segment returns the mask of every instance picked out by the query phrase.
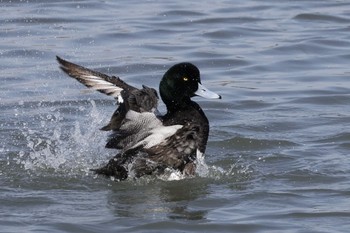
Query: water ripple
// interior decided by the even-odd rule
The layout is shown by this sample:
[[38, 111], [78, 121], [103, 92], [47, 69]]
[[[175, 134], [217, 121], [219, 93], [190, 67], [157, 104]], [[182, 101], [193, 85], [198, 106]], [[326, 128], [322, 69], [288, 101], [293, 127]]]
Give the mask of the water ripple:
[[350, 19], [345, 17], [336, 16], [323, 14], [315, 13], [303, 13], [295, 16], [294, 19], [304, 21], [321, 21], [335, 23], [349, 23], [350, 21]]
[[[348, 232], [349, 180], [348, 152], [350, 147], [349, 80], [349, 3], [345, 1], [242, 1], [192, 2], [184, 1], [168, 2], [152, 0], [148, 1], [40, 1], [3, 1], [0, 10], [2, 48], [0, 52], [2, 76], [0, 80], [0, 161], [1, 205], [4, 210], [0, 217], [1, 230], [9, 232], [37, 231], [76, 232], [86, 231], [93, 232], [163, 232], [167, 231], [220, 232]], [[60, 55], [70, 60], [108, 74], [117, 75], [135, 86], [148, 85], [156, 88], [165, 70], [176, 62], [187, 61], [195, 63], [200, 68], [203, 83], [223, 96], [222, 100], [214, 102], [196, 98], [208, 117], [211, 125], [210, 137], [201, 174], [194, 178], [174, 181], [151, 177], [119, 183], [93, 175], [88, 170], [107, 161], [115, 152], [104, 149], [106, 134], [98, 130], [109, 118], [115, 109], [114, 100], [99, 94], [88, 92], [79, 84], [60, 73], [54, 55]]]

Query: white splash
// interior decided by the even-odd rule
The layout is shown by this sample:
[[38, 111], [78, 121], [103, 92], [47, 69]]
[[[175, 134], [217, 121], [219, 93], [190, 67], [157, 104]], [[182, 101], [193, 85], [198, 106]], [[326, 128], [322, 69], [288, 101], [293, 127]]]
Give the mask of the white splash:
[[205, 158], [204, 153], [200, 152], [197, 148], [196, 157], [196, 173], [201, 177], [207, 177], [209, 174], [209, 168], [205, 161]]
[[157, 177], [160, 179], [166, 181], [176, 181], [185, 179], [186, 177], [183, 173], [178, 170], [176, 170], [169, 168], [167, 168], [163, 171], [165, 172]]
[[96, 165], [106, 160], [107, 152], [104, 148], [106, 133], [99, 130], [102, 121], [107, 122], [97, 110], [95, 102], [91, 101], [92, 108], [82, 121], [76, 120], [73, 127], [67, 127], [67, 122], [65, 122], [58, 109], [53, 109], [55, 117], [41, 123], [42, 129], [28, 129], [27, 132], [23, 132], [27, 141], [27, 148], [26, 152], [20, 152], [20, 156], [17, 160], [17, 164], [22, 164], [25, 170], [32, 171], [44, 170], [47, 171], [53, 171], [56, 173], [68, 173], [72, 175], [79, 174], [88, 174], [90, 169], [96, 167]]
[[[78, 107], [79, 113], [76, 120], [68, 121], [65, 114], [60, 112], [60, 107], [51, 107], [48, 113], [41, 114], [38, 120], [39, 127], [35, 129], [23, 128], [23, 134], [27, 149], [20, 151], [14, 161], [18, 164], [22, 166], [24, 170], [38, 174], [36, 173], [64, 174], [69, 176], [84, 175], [92, 175], [89, 169], [98, 167], [106, 163], [117, 151], [105, 149], [105, 144], [108, 132], [98, 130], [100, 127], [109, 120], [110, 114], [101, 114], [94, 101], [90, 101], [92, 107], [84, 106]], [[234, 164], [229, 168], [222, 168], [218, 166], [208, 164], [205, 160], [204, 154], [197, 151], [196, 172], [196, 177], [215, 179], [219, 179], [230, 176], [243, 176], [239, 172], [246, 174], [250, 172]], [[164, 173], [153, 178], [160, 179], [166, 181], [176, 181], [189, 178], [177, 170], [167, 168]], [[130, 174], [131, 179], [136, 178], [132, 172]]]

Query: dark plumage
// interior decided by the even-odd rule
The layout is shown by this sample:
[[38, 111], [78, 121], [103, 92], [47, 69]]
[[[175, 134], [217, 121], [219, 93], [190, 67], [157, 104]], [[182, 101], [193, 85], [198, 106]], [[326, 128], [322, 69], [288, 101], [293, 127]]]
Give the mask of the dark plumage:
[[117, 77], [103, 74], [69, 62], [57, 57], [61, 69], [70, 76], [89, 87], [116, 98], [119, 106], [113, 115], [110, 121], [102, 130], [111, 130], [112, 132], [107, 143], [106, 147], [119, 149], [119, 153], [103, 167], [93, 170], [98, 174], [114, 177], [119, 180], [126, 179], [132, 172], [135, 177], [151, 174], [160, 174], [167, 168], [178, 170], [186, 175], [194, 175], [197, 156], [202, 156], [205, 151], [209, 132], [209, 122], [199, 105], [191, 100], [191, 97], [198, 95], [208, 98], [222, 98], [201, 85], [200, 73], [197, 67], [190, 63], [180, 63], [173, 66], [165, 73], [160, 83], [160, 95], [167, 108], [167, 112], [164, 116], [160, 116], [157, 111], [158, 101], [158, 95], [155, 89], [144, 86], [140, 89], [134, 87], [126, 83]]

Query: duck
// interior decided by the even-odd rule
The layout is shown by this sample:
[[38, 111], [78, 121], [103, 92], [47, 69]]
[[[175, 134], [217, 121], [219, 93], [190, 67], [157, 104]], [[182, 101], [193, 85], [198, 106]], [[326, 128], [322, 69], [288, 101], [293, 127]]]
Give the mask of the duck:
[[163, 76], [159, 85], [159, 91], [160, 97], [166, 107], [166, 112], [163, 116], [158, 110], [159, 95], [155, 89], [144, 85], [138, 88], [128, 84], [117, 76], [112, 76], [78, 65], [56, 56], [61, 70], [87, 87], [115, 98], [118, 106], [107, 125], [100, 129], [106, 131], [111, 131], [107, 141], [106, 148], [117, 149], [117, 154], [108, 161], [104, 166], [91, 170], [97, 174], [112, 178], [119, 181], [125, 180], [129, 177], [139, 178], [146, 175], [161, 175], [168, 169], [178, 172], [186, 177], [193, 177], [196, 173], [197, 158], [203, 158], [207, 144], [209, 132], [209, 121], [199, 104], [193, 101], [192, 97], [198, 96], [210, 99], [221, 99], [221, 95], [211, 91], [202, 84], [199, 69], [193, 64], [189, 62], [181, 62], [170, 67]]

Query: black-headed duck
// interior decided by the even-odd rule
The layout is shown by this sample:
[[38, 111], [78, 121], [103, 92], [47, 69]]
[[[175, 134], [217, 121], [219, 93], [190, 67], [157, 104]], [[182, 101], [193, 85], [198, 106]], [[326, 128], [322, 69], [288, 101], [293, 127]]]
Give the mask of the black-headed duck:
[[140, 89], [127, 84], [118, 77], [106, 75], [69, 62], [57, 56], [61, 69], [66, 73], [88, 87], [114, 97], [119, 105], [108, 124], [102, 130], [112, 131], [108, 141], [106, 147], [119, 149], [119, 153], [104, 166], [93, 170], [97, 173], [120, 180], [126, 179], [131, 172], [134, 177], [153, 174], [162, 174], [167, 167], [176, 170], [187, 176], [193, 176], [195, 173], [197, 157], [202, 157], [206, 149], [209, 131], [209, 122], [200, 106], [190, 98], [197, 96], [214, 99], [221, 99], [220, 95], [210, 91], [201, 84], [200, 73], [197, 67], [190, 63], [180, 63], [173, 66], [164, 74], [159, 86], [160, 96], [167, 108], [167, 113], [161, 117], [157, 109], [159, 97], [155, 89], [144, 86]]

